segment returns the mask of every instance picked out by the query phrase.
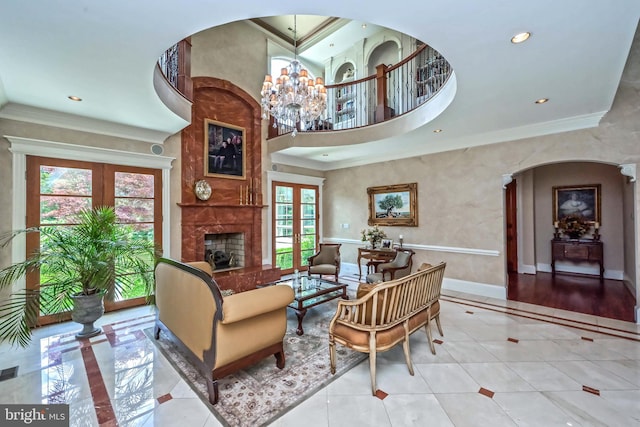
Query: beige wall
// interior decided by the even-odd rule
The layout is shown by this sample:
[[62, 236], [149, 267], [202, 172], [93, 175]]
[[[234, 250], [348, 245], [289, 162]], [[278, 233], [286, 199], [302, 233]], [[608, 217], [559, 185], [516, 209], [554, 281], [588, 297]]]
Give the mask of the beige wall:
[[[335, 239], [360, 240], [359, 231], [367, 225], [367, 187], [372, 186], [417, 182], [419, 199], [419, 227], [387, 227], [386, 231], [394, 240], [402, 233], [407, 244], [499, 251], [499, 256], [493, 256], [426, 250], [417, 250], [417, 262], [448, 260], [446, 277], [504, 287], [506, 283], [506, 264], [504, 254], [504, 198], [502, 184], [502, 174], [517, 174], [544, 165], [569, 162], [592, 162], [614, 165], [640, 162], [640, 63], [636, 40], [634, 56], [630, 59], [612, 109], [595, 128], [495, 144], [328, 172], [326, 176], [324, 212], [325, 236]], [[604, 183], [603, 234], [606, 232], [608, 267], [623, 269], [624, 255], [635, 258], [638, 250], [637, 215], [622, 225], [623, 215], [614, 211], [623, 207], [622, 175], [616, 176], [613, 166], [594, 164], [584, 171], [584, 180], [602, 179]], [[544, 252], [549, 235], [549, 220], [534, 220], [539, 227], [546, 227], [541, 235], [539, 229], [532, 232], [540, 242], [534, 252], [536, 258], [549, 258]], [[346, 262], [355, 262], [357, 244], [347, 244], [342, 252]], [[634, 197], [628, 195], [624, 198], [635, 205], [630, 211], [639, 212], [638, 184], [632, 184]], [[534, 206], [535, 212], [550, 212], [550, 198], [548, 208], [536, 206], [541, 200], [525, 200], [525, 207]], [[534, 189], [539, 179], [537, 171], [527, 185]], [[626, 271], [632, 275], [632, 281], [638, 284], [637, 271]], [[531, 258], [532, 251], [529, 247], [523, 256]], [[349, 229], [340, 228], [343, 223], [351, 224]], [[567, 178], [566, 185], [573, 183], [573, 178]]]
[[[428, 248], [417, 250], [416, 262], [444, 260], [448, 262], [446, 277], [474, 283], [483, 283], [501, 287], [505, 286], [503, 174], [519, 174], [543, 165], [566, 162], [595, 162], [613, 165], [640, 162], [640, 57], [637, 39], [633, 49], [633, 58], [626, 70], [613, 106], [597, 128], [477, 147], [346, 169], [327, 172], [324, 190], [324, 237], [354, 241], [342, 250], [345, 262], [354, 262], [361, 229], [367, 226], [367, 187], [401, 183], [418, 182], [419, 227], [388, 227], [387, 231], [392, 239], [403, 233], [406, 243]], [[193, 36], [192, 75], [209, 75], [229, 80], [258, 98], [261, 82], [266, 71], [266, 40], [263, 33], [245, 24], [236, 23]], [[149, 153], [149, 144], [140, 142], [0, 119], [0, 135], [11, 135]], [[631, 269], [637, 264], [638, 241], [637, 237], [640, 191], [636, 183], [624, 188], [624, 241], [622, 250], [627, 260], [622, 268], [638, 284], [638, 272]], [[172, 209], [171, 214], [171, 256], [179, 258], [180, 232], [179, 199], [180, 160], [179, 134], [166, 140], [165, 155], [177, 157], [171, 176]], [[11, 195], [11, 158], [6, 140], [0, 138], [0, 214], [0, 230], [10, 229]], [[7, 264], [7, 251], [0, 250], [0, 263]], [[262, 169], [270, 170], [272, 165], [265, 156]], [[604, 217], [603, 233], [609, 233], [608, 217]], [[488, 250], [490, 255], [469, 254], [475, 250]], [[348, 229], [341, 228], [340, 224], [350, 224]], [[308, 174], [320, 177], [319, 171]], [[262, 153], [267, 152], [265, 140]], [[263, 241], [263, 254], [267, 250]], [[532, 256], [525, 251], [524, 257]]]

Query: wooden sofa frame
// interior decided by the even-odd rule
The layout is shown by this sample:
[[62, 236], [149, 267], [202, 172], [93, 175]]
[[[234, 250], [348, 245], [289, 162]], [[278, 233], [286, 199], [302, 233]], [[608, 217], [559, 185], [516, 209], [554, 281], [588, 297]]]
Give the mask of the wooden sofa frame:
[[435, 317], [440, 333], [439, 310], [439, 299], [446, 264], [444, 262], [395, 280], [378, 284], [362, 297], [351, 301], [339, 300], [336, 312], [329, 325], [330, 364], [333, 375], [336, 369], [336, 342], [357, 351], [369, 353], [372, 394], [376, 394], [376, 353], [386, 351], [402, 341], [405, 358], [410, 374], [414, 375], [410, 354], [409, 336], [421, 327], [425, 327], [431, 350], [435, 355], [435, 348], [432, 337], [430, 321]]

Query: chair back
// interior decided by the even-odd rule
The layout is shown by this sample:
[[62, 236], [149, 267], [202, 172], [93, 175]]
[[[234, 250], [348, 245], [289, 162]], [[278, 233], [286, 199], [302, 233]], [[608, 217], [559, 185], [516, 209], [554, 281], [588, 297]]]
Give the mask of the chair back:
[[334, 265], [336, 261], [340, 259], [340, 254], [339, 249], [342, 244], [325, 244], [321, 243], [319, 251], [313, 259], [313, 265], [328, 264]]

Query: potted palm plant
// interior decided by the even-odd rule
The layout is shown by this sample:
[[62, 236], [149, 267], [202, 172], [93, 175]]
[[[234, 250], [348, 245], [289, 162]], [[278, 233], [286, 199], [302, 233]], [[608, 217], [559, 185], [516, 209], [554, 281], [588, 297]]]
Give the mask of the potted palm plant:
[[153, 241], [145, 236], [138, 236], [131, 226], [118, 223], [114, 208], [105, 206], [79, 211], [77, 225], [62, 227], [45, 226], [11, 232], [0, 239], [0, 245], [5, 246], [19, 235], [36, 232], [40, 233], [40, 248], [21, 262], [11, 265], [0, 270], [0, 290], [13, 288], [14, 283], [28, 274], [39, 272], [40, 281], [37, 289], [12, 290], [11, 295], [0, 303], [0, 340], [25, 346], [31, 341], [31, 326], [36, 324], [39, 314], [61, 314], [71, 312], [71, 318], [85, 327], [75, 337], [82, 338], [97, 335], [101, 331], [92, 324], [104, 313], [103, 300], [115, 301], [135, 287], [142, 285], [149, 301], [153, 291], [153, 268], [156, 251]]

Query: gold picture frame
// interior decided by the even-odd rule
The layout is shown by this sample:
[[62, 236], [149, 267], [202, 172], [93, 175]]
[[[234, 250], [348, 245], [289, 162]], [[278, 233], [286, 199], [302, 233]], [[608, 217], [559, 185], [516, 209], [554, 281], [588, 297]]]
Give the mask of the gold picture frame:
[[400, 184], [367, 188], [368, 198], [369, 216], [368, 225], [393, 226], [418, 226], [417, 199], [417, 183], [410, 183], [408, 184]]
[[231, 124], [205, 119], [204, 124], [204, 166], [205, 176], [234, 179], [245, 179], [246, 175], [246, 152], [245, 129]]
[[587, 223], [593, 224], [596, 223], [602, 224], [601, 213], [601, 184], [590, 184], [588, 185], [558, 186], [553, 186], [553, 219], [554, 223], [569, 215], [578, 215], [583, 217]]

